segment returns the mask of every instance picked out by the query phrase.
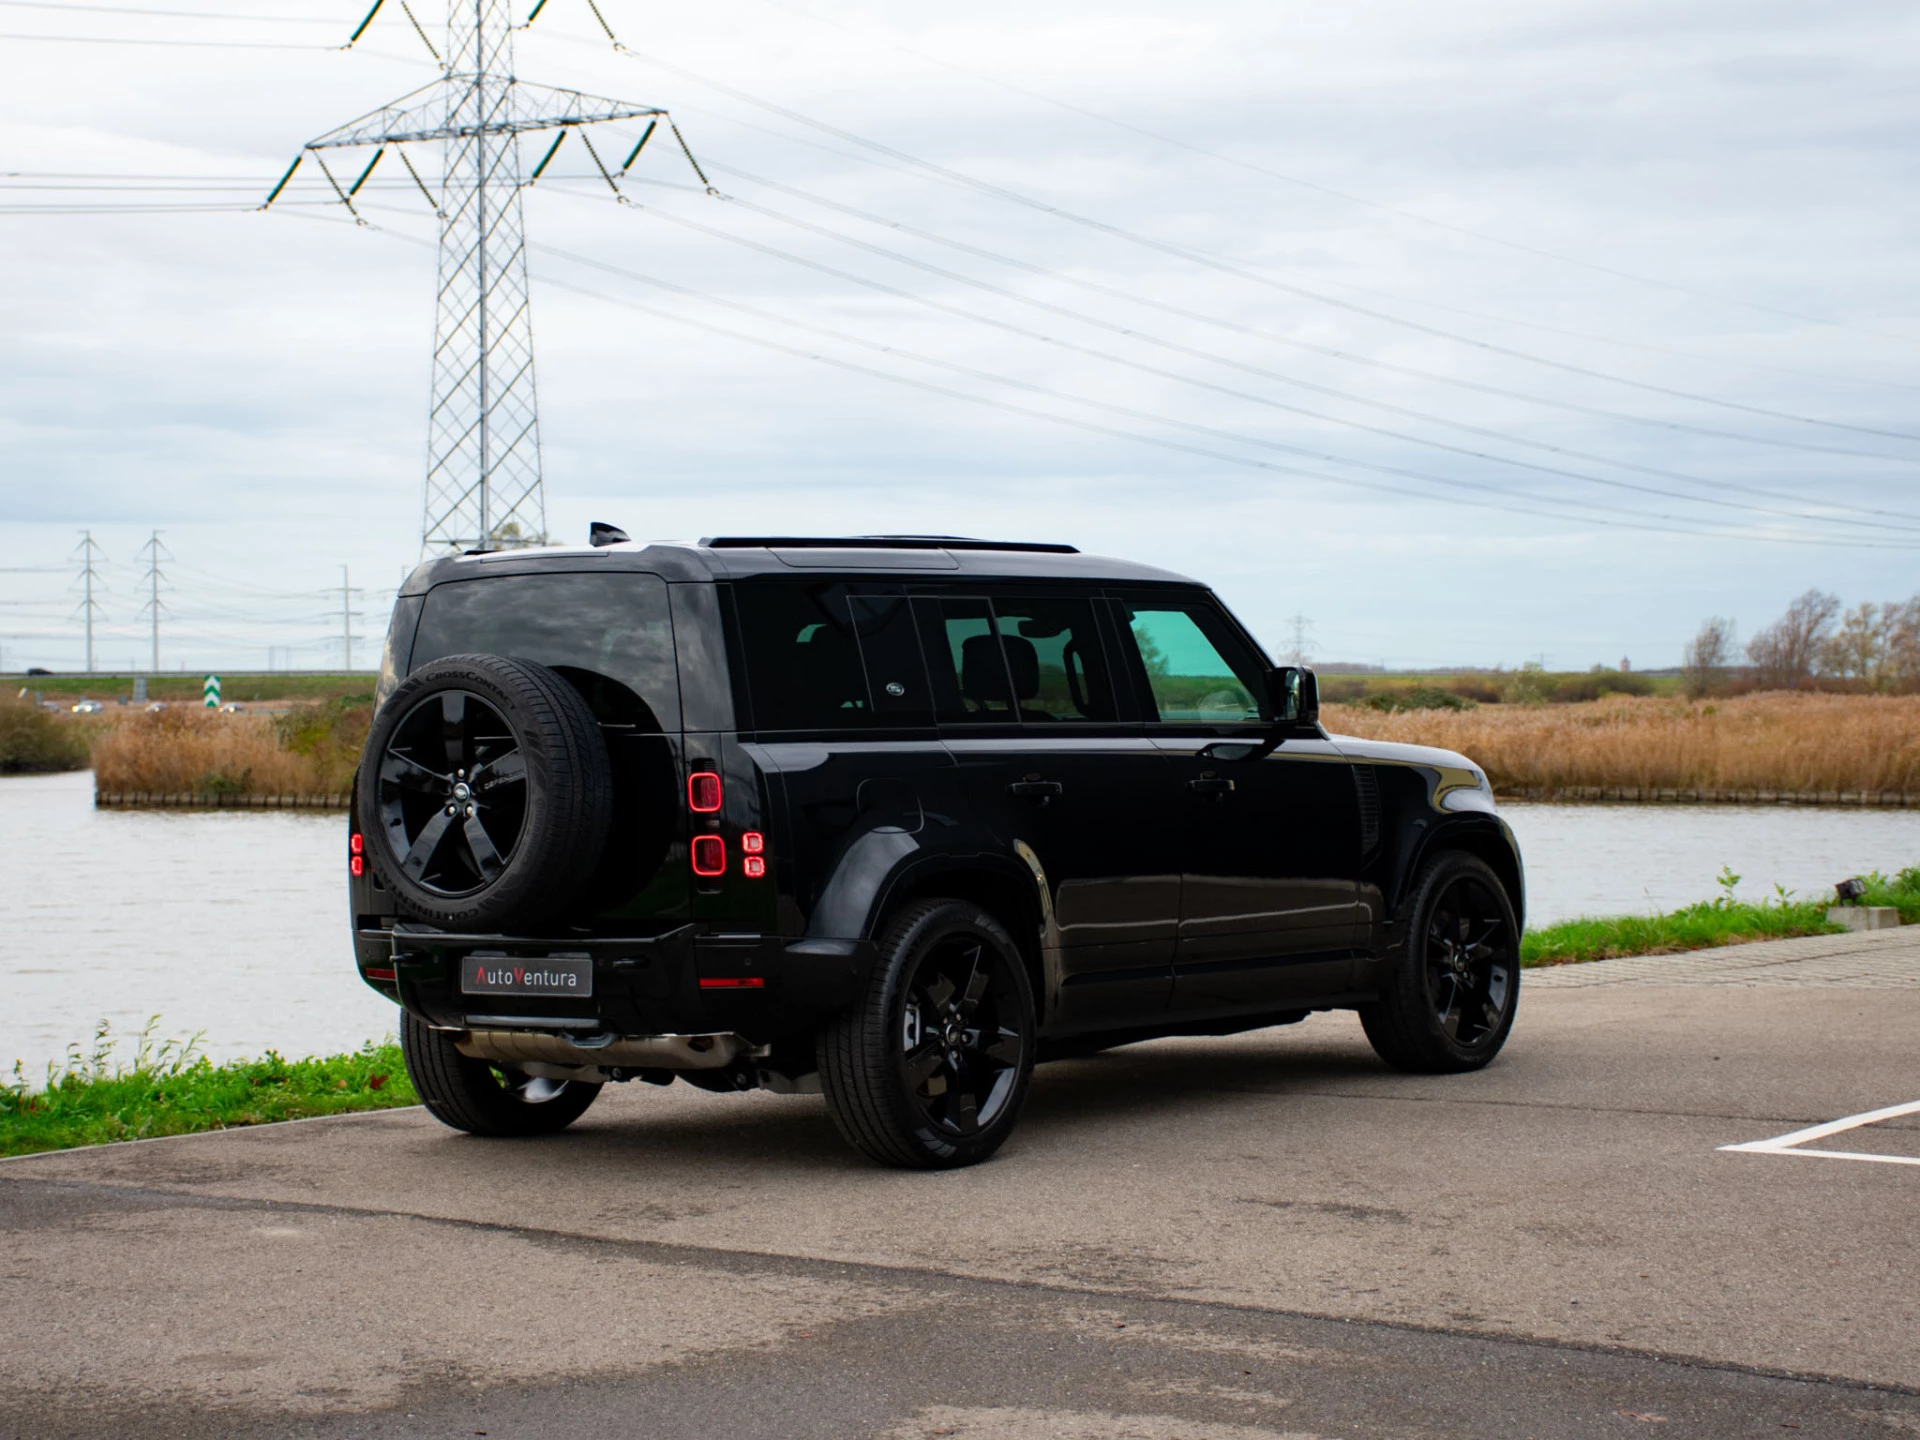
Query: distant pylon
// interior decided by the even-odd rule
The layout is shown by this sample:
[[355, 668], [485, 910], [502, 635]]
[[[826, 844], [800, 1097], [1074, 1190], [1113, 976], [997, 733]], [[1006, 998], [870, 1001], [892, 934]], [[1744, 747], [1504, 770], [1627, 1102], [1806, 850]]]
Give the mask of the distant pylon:
[[[574, 128], [613, 192], [659, 122], [673, 126], [665, 110], [517, 81], [513, 69], [513, 24], [505, 0], [449, 0], [444, 78], [306, 144], [301, 158], [312, 153], [341, 202], [359, 218], [352, 201], [388, 147], [443, 141], [437, 307], [422, 536], [423, 555], [545, 543], [546, 527], [521, 189], [538, 177]], [[651, 121], [617, 172], [603, 163], [583, 127], [635, 117]], [[326, 168], [322, 150], [373, 146], [376, 154], [346, 188]], [[518, 136], [535, 131], [559, 131], [532, 173], [523, 180]], [[265, 202], [271, 206], [300, 164], [298, 158]], [[382, 7], [380, 0], [353, 36], [358, 39]], [[402, 149], [400, 158], [418, 183], [421, 178]]]

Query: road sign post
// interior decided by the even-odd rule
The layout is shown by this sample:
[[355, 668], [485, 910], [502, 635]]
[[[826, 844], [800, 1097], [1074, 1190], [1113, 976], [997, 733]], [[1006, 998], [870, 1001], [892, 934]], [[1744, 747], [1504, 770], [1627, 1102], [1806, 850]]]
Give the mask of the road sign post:
[[221, 703], [221, 683], [219, 677], [214, 675], [207, 675], [203, 684], [203, 702], [206, 708], [218, 708]]

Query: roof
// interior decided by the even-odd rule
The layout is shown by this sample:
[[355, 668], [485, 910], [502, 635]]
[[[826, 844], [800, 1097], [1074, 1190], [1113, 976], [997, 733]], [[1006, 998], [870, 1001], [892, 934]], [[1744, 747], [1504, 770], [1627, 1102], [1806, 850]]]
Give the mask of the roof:
[[546, 547], [489, 552], [426, 561], [411, 574], [401, 593], [417, 594], [442, 581], [483, 575], [612, 569], [650, 572], [678, 582], [826, 572], [863, 574], [929, 582], [947, 578], [1064, 579], [1120, 584], [1199, 584], [1189, 577], [1137, 562], [1081, 553], [1071, 546], [1034, 542], [995, 542], [935, 536], [885, 537], [717, 537], [699, 541], [623, 542], [601, 547]]

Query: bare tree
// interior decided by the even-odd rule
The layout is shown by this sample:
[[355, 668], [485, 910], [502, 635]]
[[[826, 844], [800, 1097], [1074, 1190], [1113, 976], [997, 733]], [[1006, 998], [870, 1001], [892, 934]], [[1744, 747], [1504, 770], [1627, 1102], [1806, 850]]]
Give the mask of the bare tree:
[[1890, 603], [1883, 608], [1885, 687], [1904, 693], [1920, 690], [1920, 594], [1902, 603]]
[[1684, 649], [1682, 664], [1682, 683], [1684, 692], [1689, 699], [1696, 699], [1712, 692], [1722, 683], [1724, 673], [1733, 654], [1734, 638], [1734, 621], [1716, 615], [1704, 621], [1696, 635]]
[[1842, 616], [1837, 630], [1822, 646], [1820, 668], [1823, 673], [1841, 678], [1862, 680], [1875, 689], [1884, 687], [1887, 655], [1888, 616], [1893, 607], [1884, 608], [1869, 602], [1863, 602]]
[[1795, 687], [1811, 677], [1841, 606], [1838, 597], [1812, 588], [1793, 601], [1781, 618], [1754, 635], [1746, 650], [1762, 688], [1775, 689]]

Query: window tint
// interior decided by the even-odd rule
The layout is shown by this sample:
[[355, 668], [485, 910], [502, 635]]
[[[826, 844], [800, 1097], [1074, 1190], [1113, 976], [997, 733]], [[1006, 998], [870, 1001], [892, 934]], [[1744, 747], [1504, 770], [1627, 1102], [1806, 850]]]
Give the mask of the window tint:
[[1119, 606], [1135, 643], [1153, 704], [1160, 722], [1214, 724], [1259, 721], [1265, 716], [1264, 669], [1212, 606], [1141, 602]]
[[1112, 688], [1091, 601], [1059, 596], [1027, 598], [917, 600], [938, 715], [942, 724], [1025, 723], [1046, 725], [1061, 721], [1113, 721], [1115, 714]]
[[426, 595], [408, 669], [454, 654], [490, 653], [529, 660], [559, 670], [583, 693], [599, 719], [609, 723], [633, 724], [651, 732], [680, 726], [680, 709], [672, 629], [665, 583], [655, 576], [629, 573], [520, 575], [441, 583]]
[[1112, 721], [1115, 717], [1112, 691], [1091, 601], [1072, 598], [995, 598], [992, 602], [1021, 721], [1042, 724], [1057, 721]]
[[901, 594], [852, 593], [847, 585], [774, 583], [740, 584], [735, 597], [756, 730], [827, 730], [930, 725], [932, 719], [924, 670], [908, 602]]
[[1006, 669], [998, 644], [990, 608], [984, 599], [951, 599], [923, 599], [915, 602], [921, 622], [937, 714], [942, 724], [1011, 723], [1016, 719]]

